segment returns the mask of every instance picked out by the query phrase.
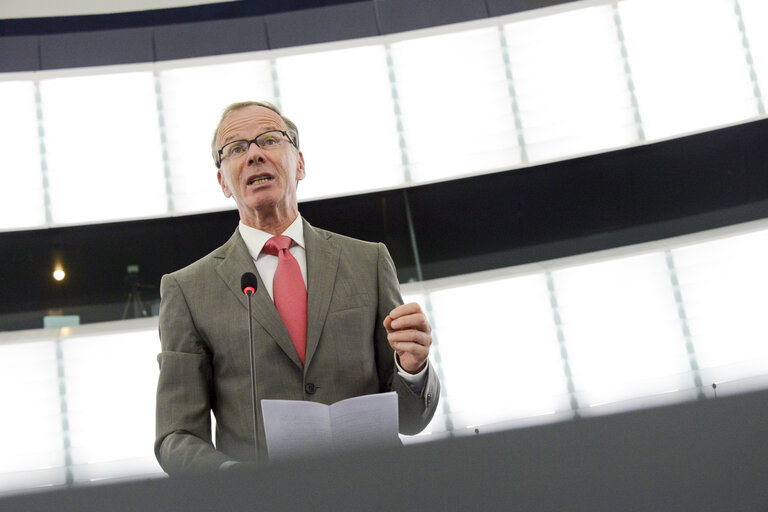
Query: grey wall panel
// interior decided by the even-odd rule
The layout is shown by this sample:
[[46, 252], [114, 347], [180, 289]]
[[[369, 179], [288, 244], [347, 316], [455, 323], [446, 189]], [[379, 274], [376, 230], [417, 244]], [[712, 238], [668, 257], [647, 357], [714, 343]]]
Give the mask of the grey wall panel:
[[376, 11], [381, 32], [385, 34], [480, 19], [488, 17], [488, 12], [484, 0], [375, 0]]
[[0, 72], [34, 71], [39, 69], [39, 36], [15, 36], [13, 37], [4, 37], [0, 38]]
[[265, 50], [268, 49], [264, 17], [246, 17], [235, 19], [180, 24], [156, 27], [154, 31], [156, 60], [167, 60]]
[[133, 28], [104, 31], [47, 35], [40, 37], [41, 55], [41, 69], [55, 69], [146, 62], [154, 61], [154, 57], [151, 28]]
[[489, 12], [489, 16], [493, 17], [496, 16], [500, 16], [524, 11], [527, 9], [526, 0], [486, 0]]
[[76, 32], [35, 36], [0, 36], [0, 73], [155, 61], [254, 51], [373, 36], [442, 25], [514, 13], [569, 2], [565, 0], [369, 0], [345, 4], [288, 12], [261, 17], [252, 16], [234, 19], [213, 20], [191, 23], [85, 32]]
[[0, 497], [0, 509], [6, 512], [111, 512], [162, 511], [169, 512], [252, 511], [289, 512], [313, 510], [384, 512], [465, 511], [571, 511], [575, 512], [656, 511], [672, 512], [709, 511], [766, 511], [768, 494], [768, 391], [515, 430], [464, 437], [388, 450], [373, 450], [314, 457], [206, 475], [84, 486], [66, 490], [36, 490], [26, 495]]
[[525, 0], [526, 10], [531, 10], [540, 8], [553, 6], [563, 4], [572, 3], [577, 0]]
[[374, 36], [379, 35], [375, 15], [374, 7], [372, 2], [363, 2], [318, 8], [266, 16], [270, 48], [278, 48]]

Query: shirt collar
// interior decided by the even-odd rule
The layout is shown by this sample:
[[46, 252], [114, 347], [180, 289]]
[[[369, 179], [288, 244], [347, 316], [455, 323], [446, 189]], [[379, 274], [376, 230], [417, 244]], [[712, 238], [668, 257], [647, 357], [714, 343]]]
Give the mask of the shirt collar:
[[[251, 256], [255, 260], [260, 255], [264, 245], [274, 235], [246, 225], [240, 220], [238, 227], [240, 233], [246, 245]], [[296, 245], [305, 249], [302, 219], [300, 213], [296, 218], [282, 234], [290, 237]]]

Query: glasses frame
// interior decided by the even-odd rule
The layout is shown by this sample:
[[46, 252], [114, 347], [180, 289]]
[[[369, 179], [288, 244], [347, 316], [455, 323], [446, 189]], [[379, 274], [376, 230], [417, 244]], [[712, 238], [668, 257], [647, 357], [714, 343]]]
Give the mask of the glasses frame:
[[278, 129], [272, 129], [261, 133], [254, 138], [249, 140], [245, 139], [239, 139], [231, 141], [225, 144], [217, 151], [218, 157], [218, 165], [220, 166], [223, 160], [225, 159], [223, 153], [223, 149], [228, 146], [232, 144], [243, 142], [248, 142], [248, 148], [250, 148], [250, 145], [255, 143], [261, 150], [265, 149], [256, 141], [261, 137], [266, 134], [274, 132], [280, 132], [297, 150], [298, 147], [295, 141], [287, 131]]

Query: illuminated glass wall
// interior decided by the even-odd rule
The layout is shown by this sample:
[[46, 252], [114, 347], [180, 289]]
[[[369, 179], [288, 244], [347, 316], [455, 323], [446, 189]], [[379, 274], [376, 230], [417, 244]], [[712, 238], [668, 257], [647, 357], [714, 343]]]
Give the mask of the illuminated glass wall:
[[153, 455], [155, 393], [158, 371], [156, 356], [159, 351], [156, 318], [151, 318], [67, 328], [0, 333], [0, 401], [9, 412], [0, 423], [0, 493], [21, 489], [67, 485], [125, 477], [158, 474], [161, 470]]
[[768, 346], [762, 312], [768, 308], [768, 299], [762, 291], [768, 284], [768, 274], [764, 263], [768, 257], [768, 224], [764, 222], [697, 236], [487, 272], [404, 285], [404, 299], [417, 301], [427, 308], [435, 331], [432, 356], [444, 384], [440, 409], [426, 432], [405, 442], [454, 435], [467, 435], [722, 396], [768, 387]]

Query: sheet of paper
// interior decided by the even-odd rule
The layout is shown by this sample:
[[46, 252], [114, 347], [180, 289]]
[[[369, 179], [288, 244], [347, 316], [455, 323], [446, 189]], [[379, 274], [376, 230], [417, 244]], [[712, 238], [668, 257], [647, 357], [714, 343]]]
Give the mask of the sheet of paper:
[[271, 461], [305, 455], [331, 452], [335, 449], [356, 449], [399, 445], [397, 397], [395, 392], [349, 398], [329, 406], [315, 402], [283, 400], [262, 400], [261, 404], [268, 451]]
[[399, 445], [398, 430], [398, 413], [397, 396], [395, 392], [390, 392], [350, 398], [336, 403], [330, 406], [331, 428], [334, 447], [338, 449], [354, 449], [393, 446]]
[[287, 400], [262, 400], [261, 402], [268, 454], [271, 460], [290, 458], [298, 456], [332, 451], [333, 447], [328, 406], [318, 403]]

